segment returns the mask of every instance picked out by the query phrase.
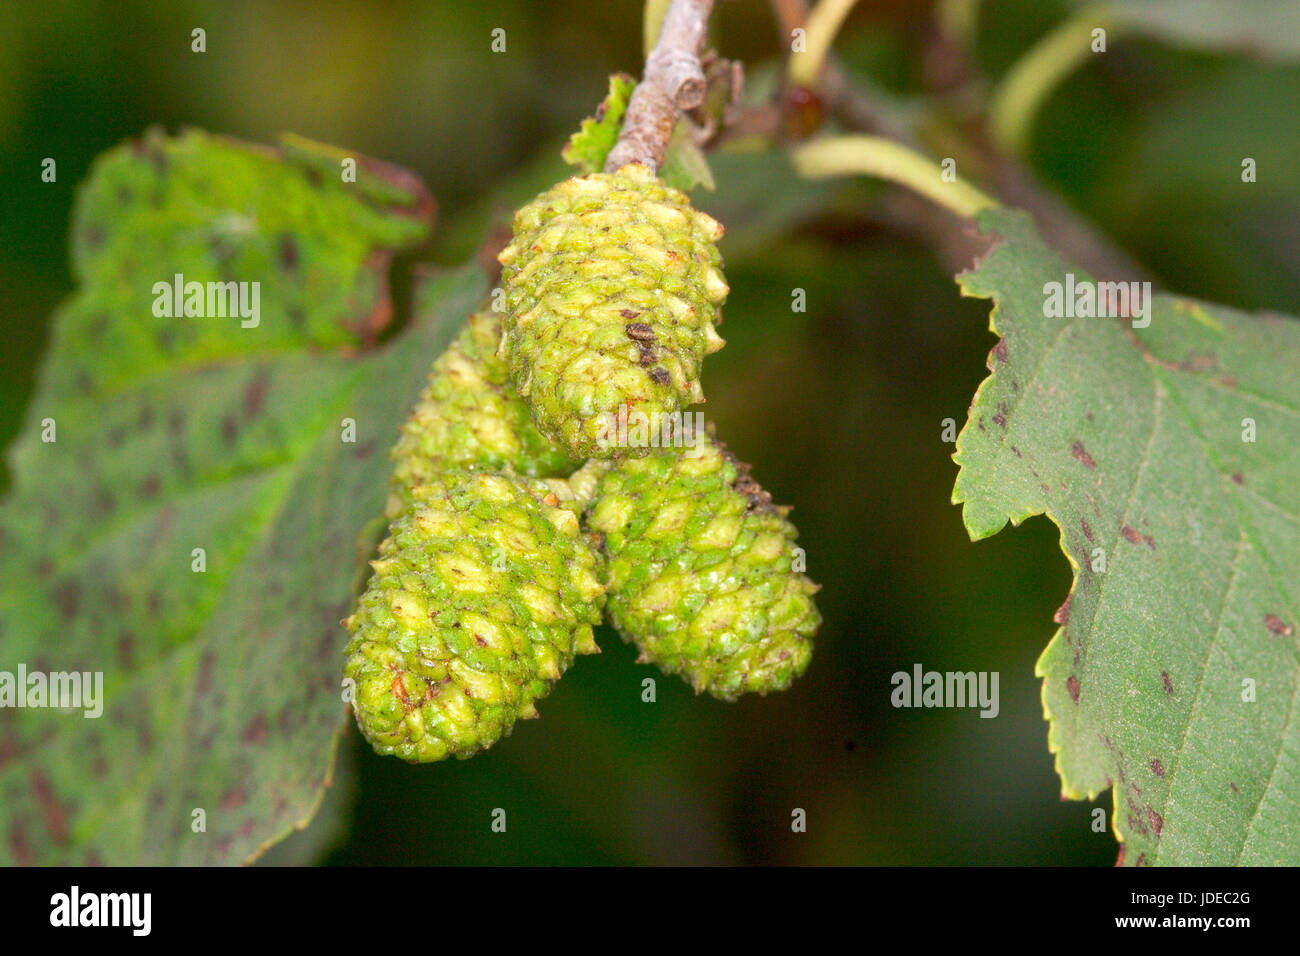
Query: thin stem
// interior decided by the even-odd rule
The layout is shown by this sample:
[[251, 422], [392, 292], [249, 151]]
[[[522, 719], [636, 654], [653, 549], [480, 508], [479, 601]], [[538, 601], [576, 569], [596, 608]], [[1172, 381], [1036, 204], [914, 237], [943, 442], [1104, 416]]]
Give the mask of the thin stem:
[[942, 33], [967, 50], [972, 49], [978, 32], [979, 8], [979, 0], [938, 0], [935, 9], [935, 18]]
[[1092, 32], [1100, 27], [1110, 33], [1115, 28], [1116, 18], [1109, 6], [1095, 5], [1084, 9], [1052, 30], [1014, 64], [992, 97], [989, 118], [991, 131], [998, 145], [1007, 152], [1023, 154], [1027, 147], [1033, 120], [1053, 90], [1091, 55]]
[[607, 158], [605, 172], [612, 172], [629, 163], [640, 162], [657, 171], [663, 162], [666, 151], [681, 112], [699, 106], [706, 94], [706, 82], [698, 55], [705, 38], [713, 0], [671, 0], [654, 48], [647, 57], [642, 79], [632, 94], [625, 119], [617, 142]]
[[789, 44], [794, 29], [803, 27], [807, 16], [807, 5], [805, 0], [770, 0], [773, 13], [785, 44]]
[[845, 18], [858, 0], [820, 0], [806, 19], [804, 52], [792, 53], [789, 60], [788, 77], [793, 84], [804, 86], [815, 86], [837, 34]]
[[[1148, 270], [1121, 249], [1094, 224], [1040, 182], [1030, 168], [1019, 159], [993, 147], [986, 137], [973, 138], [954, 130], [940, 142], [934, 135], [945, 127], [927, 121], [928, 113], [911, 109], [862, 81], [835, 80], [838, 68], [832, 56], [823, 75], [822, 93], [836, 118], [849, 130], [888, 137], [910, 147], [963, 157], [964, 169], [981, 169], [981, 178], [1005, 204], [1031, 211], [1045, 239], [1064, 256], [1099, 279], [1154, 280]], [[955, 241], [951, 224], [932, 206], [915, 201], [915, 196], [899, 194], [887, 207], [908, 225], [940, 247]]]
[[791, 154], [798, 174], [807, 178], [824, 178], [848, 175], [868, 175], [903, 185], [963, 218], [971, 217], [981, 210], [998, 206], [998, 202], [963, 180], [945, 181], [943, 168], [921, 154], [883, 137], [860, 135], [819, 138], [797, 148]]
[[670, 0], [646, 0], [643, 10], [643, 55], [649, 56], [657, 43]]

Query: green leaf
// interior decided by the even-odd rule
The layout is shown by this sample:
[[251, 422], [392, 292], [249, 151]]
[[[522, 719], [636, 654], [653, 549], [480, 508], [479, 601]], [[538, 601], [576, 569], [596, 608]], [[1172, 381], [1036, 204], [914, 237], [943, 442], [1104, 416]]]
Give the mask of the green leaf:
[[[298, 140], [285, 154], [192, 132], [170, 140], [156, 133], [101, 156], [77, 198], [72, 241], [79, 291], [60, 309], [24, 431], [11, 450], [13, 488], [0, 512], [0, 668], [103, 674], [103, 713], [7, 707], [0, 711], [0, 859], [9, 862], [136, 864], [245, 862], [311, 817], [329, 781], [336, 740], [346, 718], [339, 677], [352, 585], [369, 549], [357, 535], [382, 509], [390, 465], [385, 454], [435, 355], [482, 291], [482, 278], [468, 271], [416, 289], [416, 322], [387, 348], [363, 349], [392, 315], [386, 276], [391, 255], [428, 235], [433, 201], [415, 179], [357, 157], [357, 183], [342, 182], [336, 155]], [[159, 317], [154, 284], [184, 281], [260, 282], [260, 322], [246, 328], [239, 317]], [[45, 419], [54, 420], [56, 442], [41, 441]]]
[[1114, 829], [1125, 845], [1126, 864], [1300, 864], [1300, 714], [1300, 480], [1300, 321], [1274, 314], [1251, 314], [1170, 295], [1155, 295], [1146, 329], [1117, 318], [1050, 318], [1045, 315], [1046, 283], [1090, 279], [1046, 248], [1023, 213], [995, 210], [980, 215], [981, 227], [1001, 240], [979, 266], [958, 278], [965, 294], [994, 300], [990, 326], [1000, 337], [953, 455], [960, 468], [953, 495], [973, 539], [1042, 513], [1055, 522], [1076, 578], [1057, 619], [1061, 625], [1038, 662], [1050, 738], [1065, 796], [1080, 799], [1114, 787]]
[[693, 190], [697, 186], [702, 186], [709, 191], [714, 191], [716, 187], [708, 161], [700, 147], [696, 145], [692, 137], [693, 123], [684, 117], [678, 123], [666, 150], [664, 163], [659, 172], [660, 178], [668, 185], [686, 192]]
[[1104, 9], [1125, 32], [1138, 33], [1174, 44], [1210, 50], [1236, 51], [1264, 59], [1292, 59], [1300, 56], [1300, 7], [1292, 0], [1251, 0], [1245, 3], [1225, 3], [1221, 0], [1127, 0]]
[[578, 131], [572, 135], [562, 151], [562, 156], [567, 163], [578, 167], [584, 174], [602, 170], [607, 157], [617, 140], [632, 92], [637, 82], [625, 73], [611, 74], [609, 81], [609, 92], [592, 117], [583, 120]]

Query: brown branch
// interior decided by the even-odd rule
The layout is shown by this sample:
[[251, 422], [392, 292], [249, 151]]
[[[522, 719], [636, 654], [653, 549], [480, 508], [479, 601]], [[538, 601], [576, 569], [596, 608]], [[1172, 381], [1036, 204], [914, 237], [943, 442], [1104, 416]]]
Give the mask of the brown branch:
[[808, 11], [806, 0], [771, 0], [771, 5], [783, 43], [788, 48], [792, 30], [803, 27]]
[[661, 166], [680, 113], [701, 105], [706, 91], [706, 81], [698, 55], [705, 38], [713, 0], [672, 0], [665, 16], [657, 43], [647, 58], [642, 79], [632, 94], [618, 140], [607, 159], [604, 171], [612, 172], [629, 163], [640, 162], [656, 170]]

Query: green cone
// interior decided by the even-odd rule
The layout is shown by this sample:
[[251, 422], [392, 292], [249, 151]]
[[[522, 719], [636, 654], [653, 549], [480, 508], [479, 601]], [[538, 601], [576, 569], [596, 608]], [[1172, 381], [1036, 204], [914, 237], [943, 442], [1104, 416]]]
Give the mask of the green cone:
[[703, 357], [723, 346], [715, 328], [727, 290], [715, 244], [724, 230], [714, 219], [692, 208], [686, 195], [661, 183], [647, 167], [634, 163], [613, 174], [595, 173], [563, 181], [515, 213], [513, 242], [500, 254], [506, 298], [506, 338], [503, 345], [518, 392], [527, 400], [539, 430], [559, 442], [573, 459], [610, 458], [618, 454], [645, 455], [647, 448], [621, 450], [610, 441], [618, 415], [643, 416], [652, 424], [690, 404], [704, 401], [699, 379]]
[[394, 518], [411, 499], [411, 488], [430, 481], [445, 469], [501, 471], [542, 478], [561, 477], [573, 471], [579, 464], [569, 459], [560, 447], [543, 436], [531, 422], [529, 408], [510, 385], [507, 363], [496, 355], [502, 333], [501, 316], [486, 310], [471, 315], [459, 336], [434, 363], [427, 386], [401, 430], [400, 438], [390, 455], [396, 462], [386, 514]]
[[597, 479], [587, 515], [587, 528], [602, 535], [607, 564], [607, 613], [616, 629], [640, 648], [642, 660], [653, 662], [666, 672], [681, 675], [696, 689], [729, 701], [746, 692], [782, 691], [807, 668], [812, 650], [811, 639], [822, 621], [812, 598], [819, 587], [793, 568], [796, 529], [785, 517], [789, 509], [777, 507], [722, 444], [702, 434], [696, 449], [657, 449], [644, 459], [622, 459]]
[[372, 565], [375, 571], [355, 611], [344, 623], [351, 634], [343, 676], [354, 682], [353, 708], [360, 730], [378, 752], [418, 763], [472, 755], [509, 733], [516, 719], [537, 716], [533, 701], [542, 698], [579, 653], [597, 653], [591, 627], [600, 621], [603, 591], [597, 576], [597, 557], [579, 528], [578, 516], [555, 494], [565, 483], [489, 474], [446, 472], [415, 488], [410, 503], [391, 526]]

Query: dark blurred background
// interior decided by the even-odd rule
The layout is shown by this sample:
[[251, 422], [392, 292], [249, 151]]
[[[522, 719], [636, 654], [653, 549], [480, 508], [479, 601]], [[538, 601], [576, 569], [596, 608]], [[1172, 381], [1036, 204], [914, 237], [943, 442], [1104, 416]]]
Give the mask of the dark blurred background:
[[[598, 634], [604, 654], [581, 660], [511, 739], [472, 760], [416, 768], [375, 756], [351, 733], [342, 746], [336, 783], [316, 823], [272, 852], [271, 863], [642, 863], [1111, 864], [1117, 852], [1112, 835], [1090, 829], [1092, 804], [1060, 801], [1033, 669], [1070, 582], [1053, 527], [1042, 517], [972, 545], [949, 498], [956, 469], [939, 434], [945, 417], [961, 423], [992, 343], [985, 303], [960, 299], [950, 271], [927, 244], [872, 212], [878, 191], [850, 182], [795, 227], [775, 234], [742, 217], [723, 244], [732, 294], [725, 311], [728, 347], [708, 361], [708, 415], [779, 501], [792, 504], [826, 621], [810, 671], [788, 694], [724, 705], [633, 661], [634, 652], [608, 630]], [[642, 3], [519, 0], [270, 2], [8, 0], [0, 32], [0, 181], [4, 183], [0, 445], [13, 438], [45, 342], [48, 313], [71, 290], [65, 244], [74, 189], [97, 154], [153, 124], [196, 127], [265, 143], [287, 130], [398, 163], [420, 173], [440, 201], [439, 235], [425, 257], [448, 264], [464, 259], [517, 201], [565, 175], [558, 146], [603, 96], [610, 71], [640, 72]], [[1169, 288], [1243, 307], [1300, 311], [1300, 71], [1132, 40], [1085, 67], [1053, 95], [1035, 128], [1030, 164], [1047, 185], [1101, 227]], [[930, 4], [862, 0], [835, 47], [849, 73], [903, 98], [923, 91], [925, 45], [934, 37]], [[927, 669], [1000, 671], [1001, 715], [988, 721], [972, 710], [893, 710], [890, 675], [917, 662]], [[975, 68], [994, 80], [1068, 9], [1043, 0], [983, 4]], [[714, 44], [759, 77], [785, 47], [766, 0], [719, 0]], [[694, 199], [721, 217], [737, 202], [728, 188], [755, 160], [715, 159], [719, 190]], [[1261, 182], [1243, 189], [1240, 156], [1257, 158]], [[57, 158], [58, 183], [40, 182], [41, 159]], [[507, 809], [507, 834], [488, 829], [494, 807]], [[207, 53], [190, 53], [192, 28], [207, 30]], [[507, 52], [490, 53], [490, 30], [506, 29]], [[791, 313], [793, 288], [807, 290], [807, 313]], [[641, 680], [656, 677], [657, 702], [643, 704]], [[807, 833], [791, 832], [792, 809], [807, 810]]]

